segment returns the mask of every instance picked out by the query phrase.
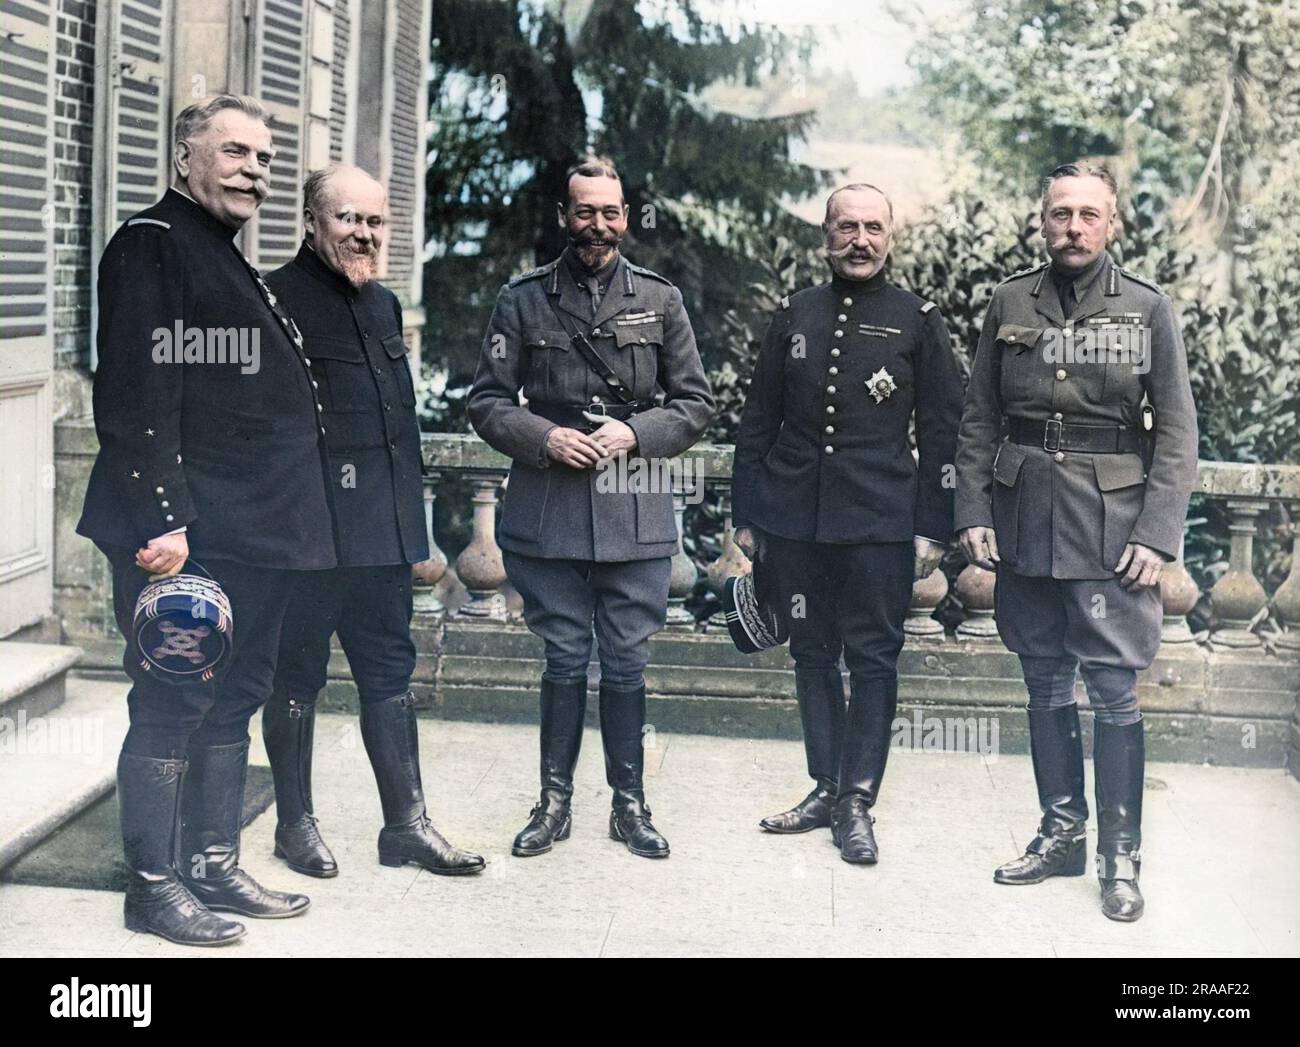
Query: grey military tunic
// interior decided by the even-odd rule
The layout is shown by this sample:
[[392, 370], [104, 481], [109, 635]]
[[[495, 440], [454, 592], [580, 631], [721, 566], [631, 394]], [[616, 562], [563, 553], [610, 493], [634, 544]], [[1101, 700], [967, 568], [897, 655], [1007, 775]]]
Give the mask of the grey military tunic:
[[620, 258], [594, 316], [588, 292], [578, 286], [561, 258], [511, 281], [500, 293], [488, 326], [467, 410], [474, 429], [488, 443], [513, 459], [501, 517], [499, 543], [503, 549], [534, 557], [613, 562], [670, 557], [676, 550], [677, 534], [670, 490], [611, 489], [596, 469], [575, 469], [547, 458], [545, 440], [556, 424], [532, 409], [550, 405], [574, 410], [612, 402], [605, 384], [571, 345], [557, 309], [572, 329], [583, 331], [637, 400], [650, 400], [660, 388], [663, 402], [628, 419], [639, 443], [629, 460], [629, 477], [636, 468], [636, 460], [667, 459], [682, 453], [698, 439], [712, 417], [714, 402], [679, 291], [665, 278]]
[[[964, 406], [957, 457], [956, 530], [977, 526], [994, 527], [1003, 562], [1020, 574], [1065, 579], [1110, 579], [1129, 541], [1146, 545], [1172, 558], [1177, 555], [1197, 463], [1197, 429], [1184, 349], [1169, 299], [1153, 285], [1123, 270], [1107, 256], [1066, 323], [1047, 263], [1007, 280], [996, 289], [984, 322]], [[1144, 397], [1155, 413], [1147, 465], [1139, 452], [1095, 454], [1047, 449], [1053, 443], [1051, 431], [1038, 447], [1003, 440], [1003, 418], [1014, 416], [1065, 425], [1142, 427]]]
[[[1001, 561], [994, 599], [999, 630], [1008, 647], [1023, 656], [1077, 656], [1088, 676], [1091, 666], [1132, 671], [1149, 665], [1158, 647], [1161, 615], [1158, 589], [1122, 589], [1114, 571], [1128, 542], [1144, 544], [1172, 559], [1178, 552], [1197, 461], [1197, 428], [1184, 351], [1170, 301], [1155, 286], [1126, 272], [1105, 255], [1095, 272], [1077, 282], [1078, 304], [1067, 322], [1047, 263], [1008, 279], [997, 288], [986, 315], [963, 410], [957, 454], [956, 528], [994, 527]], [[1099, 454], [1070, 449], [1074, 434], [1102, 435], [1108, 427], [1117, 450]], [[1093, 700], [1115, 697], [1131, 688], [1132, 676], [1122, 676], [1105, 685]], [[1146, 406], [1154, 412], [1154, 427], [1138, 445]], [[1018, 426], [1021, 441], [1006, 435]]]

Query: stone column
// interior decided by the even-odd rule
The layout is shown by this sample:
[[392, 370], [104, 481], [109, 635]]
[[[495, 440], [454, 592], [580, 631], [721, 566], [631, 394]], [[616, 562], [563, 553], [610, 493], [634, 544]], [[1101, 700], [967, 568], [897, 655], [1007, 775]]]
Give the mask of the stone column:
[[930, 616], [948, 593], [948, 580], [941, 568], [937, 567], [925, 577], [914, 582], [911, 599], [904, 624], [905, 635], [911, 637], [944, 637], [944, 625]]
[[1260, 647], [1262, 641], [1250, 628], [1252, 620], [1267, 605], [1267, 594], [1253, 572], [1253, 543], [1256, 527], [1256, 519], [1266, 506], [1264, 502], [1229, 499], [1227, 505], [1231, 520], [1229, 527], [1231, 535], [1230, 568], [1211, 589], [1211, 598], [1216, 618], [1210, 641], [1214, 644], [1234, 648]]
[[432, 515], [435, 496], [433, 486], [441, 476], [435, 472], [425, 478], [423, 490], [426, 525], [430, 548], [429, 558], [412, 567], [413, 606], [415, 615], [435, 621], [446, 615], [446, 608], [435, 594], [435, 587], [445, 574], [448, 564], [447, 557], [438, 546], [433, 532]]
[[683, 522], [687, 494], [680, 479], [674, 473], [673, 501], [677, 530], [677, 549], [671, 560], [671, 573], [666, 627], [678, 631], [692, 631], [695, 625], [694, 617], [685, 607], [685, 601], [695, 586], [698, 572], [693, 560], [684, 553], [683, 537], [684, 533]]
[[1180, 540], [1177, 558], [1174, 562], [1166, 565], [1162, 572], [1159, 587], [1163, 610], [1163, 621], [1161, 635], [1161, 644], [1180, 644], [1193, 642], [1194, 638], [1185, 616], [1194, 608], [1200, 596], [1200, 591], [1183, 563], [1184, 541]]
[[994, 588], [996, 580], [995, 573], [975, 564], [970, 564], [959, 574], [956, 584], [956, 595], [968, 617], [956, 629], [958, 637], [964, 640], [987, 642], [999, 640], [994, 614]]
[[1284, 628], [1274, 642], [1279, 649], [1300, 654], [1300, 501], [1290, 503], [1293, 527], [1293, 540], [1290, 571], [1274, 595], [1273, 607]]
[[495, 537], [495, 521], [501, 475], [495, 472], [469, 471], [467, 475], [474, 489], [473, 500], [474, 509], [472, 542], [457, 557], [456, 566], [458, 577], [469, 593], [469, 599], [457, 612], [457, 617], [504, 623], [507, 619], [507, 602], [498, 588], [507, 580], [501, 553]]

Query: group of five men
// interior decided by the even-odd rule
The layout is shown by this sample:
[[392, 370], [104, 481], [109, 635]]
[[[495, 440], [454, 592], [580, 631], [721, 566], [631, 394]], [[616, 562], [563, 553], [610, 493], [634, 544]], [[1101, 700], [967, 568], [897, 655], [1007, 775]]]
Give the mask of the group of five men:
[[[385, 189], [360, 169], [334, 164], [304, 182], [305, 239], [295, 259], [263, 279], [233, 243], [268, 193], [273, 146], [266, 110], [252, 97], [224, 95], [185, 109], [176, 119], [173, 187], [114, 235], [100, 263], [95, 419], [101, 444], [79, 528], [111, 561], [115, 614], [125, 636], [131, 725], [117, 766], [130, 927], [188, 945], [224, 945], [246, 931], [221, 913], [277, 919], [306, 911], [306, 896], [266, 889], [238, 866], [249, 719], [259, 707], [276, 789], [275, 853], [301, 874], [330, 878], [339, 868], [318, 830], [310, 791], [314, 712], [336, 632], [359, 690], [361, 731], [382, 801], [379, 860], [451, 875], [478, 873], [484, 859], [451, 846], [430, 823], [423, 798], [412, 691], [411, 566], [429, 556], [414, 390], [396, 297], [374, 279], [385, 232]], [[936, 307], [886, 281], [893, 208], [879, 188], [854, 183], [829, 197], [823, 228], [832, 281], [784, 299], [761, 344], [734, 454], [735, 539], [771, 577], [788, 627], [813, 792], [794, 808], [761, 823], [778, 834], [828, 827], [846, 862], [877, 861], [873, 824], [897, 703], [897, 660], [913, 581], [934, 570], [955, 527], [969, 559], [997, 572], [997, 624], [1024, 667], [1042, 823], [1025, 856], [997, 871], [999, 883], [1026, 883], [1084, 872], [1087, 809], [1074, 678], [1081, 667], [1095, 719], [1099, 873], [1107, 916], [1136, 920], [1143, 754], [1135, 672], [1152, 661], [1160, 629], [1160, 565], [1176, 556], [1195, 464], [1196, 432], [1184, 354], [1168, 300], [1105, 254], [1115, 219], [1115, 183], [1106, 170], [1079, 163], [1054, 170], [1043, 193], [1048, 262], [1000, 285], [989, 308], [964, 403], [950, 337]], [[560, 257], [504, 286], [491, 315], [468, 408], [476, 432], [512, 459], [498, 535], [509, 577], [546, 652], [540, 687], [540, 796], [511, 850], [532, 857], [568, 838], [594, 636], [600, 666], [599, 719], [612, 802], [608, 832], [639, 857], [669, 856], [644, 797], [643, 756], [649, 640], [664, 624], [677, 532], [670, 491], [605, 481], [604, 466], [627, 457], [663, 462], [689, 449], [709, 424], [715, 406], [678, 288], [622, 256], [629, 212], [614, 165], [592, 156], [571, 168], [556, 216], [570, 243]], [[179, 573], [192, 556], [227, 593], [236, 623], [229, 663], [214, 681], [178, 686], [150, 674], [132, 631], [134, 604], [150, 579]], [[256, 369], [197, 359], [180, 368], [157, 364], [147, 348], [152, 331], [184, 327], [255, 330], [263, 350]], [[1044, 346], [1118, 331], [1141, 334], [1144, 364], [1096, 360], [1057, 367]]]

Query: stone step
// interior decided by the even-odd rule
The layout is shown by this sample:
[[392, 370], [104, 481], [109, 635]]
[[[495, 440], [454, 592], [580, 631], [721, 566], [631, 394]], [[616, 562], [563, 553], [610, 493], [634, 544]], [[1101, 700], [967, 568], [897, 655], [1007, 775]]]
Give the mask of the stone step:
[[67, 672], [80, 658], [82, 651], [79, 647], [5, 640], [0, 642], [0, 717], [14, 718], [21, 711], [29, 717], [40, 716], [60, 706], [65, 701]]
[[0, 725], [0, 798], [0, 869], [40, 843], [47, 836], [115, 787], [116, 760], [128, 726], [127, 682], [74, 678], [67, 679], [66, 698], [54, 709], [38, 715], [19, 709]]

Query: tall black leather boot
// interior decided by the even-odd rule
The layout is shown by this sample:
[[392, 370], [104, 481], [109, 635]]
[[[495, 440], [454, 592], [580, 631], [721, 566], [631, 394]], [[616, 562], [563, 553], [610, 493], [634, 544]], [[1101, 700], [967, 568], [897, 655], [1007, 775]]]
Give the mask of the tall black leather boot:
[[1077, 706], [1073, 704], [1065, 707], [1028, 710], [1032, 760], [1042, 817], [1036, 837], [1030, 842], [1023, 856], [998, 868], [994, 875], [994, 882], [1013, 885], [1038, 883], [1052, 876], [1080, 876], [1086, 871], [1086, 825], [1089, 809], [1086, 803], [1082, 745]]
[[1094, 777], [1099, 829], [1096, 862], [1101, 888], [1102, 911], [1108, 918], [1123, 922], [1135, 921], [1143, 915], [1144, 901], [1138, 886], [1140, 866], [1141, 821], [1145, 761], [1144, 721], [1118, 726], [1096, 720], [1094, 724]]
[[249, 740], [213, 747], [190, 744], [189, 767], [182, 794], [181, 852], [178, 867], [191, 893], [211, 910], [232, 912], [255, 918], [277, 919], [300, 915], [311, 905], [307, 896], [265, 889], [238, 866], [243, 802], [248, 761]]
[[646, 693], [644, 683], [634, 688], [616, 688], [602, 683], [600, 689], [600, 720], [608, 783], [614, 791], [610, 819], [610, 837], [624, 843], [632, 854], [650, 858], [667, 858], [670, 852], [669, 844], [651, 823], [652, 811], [646, 806], [643, 785], [644, 754], [642, 733], [645, 721]]
[[427, 815], [420, 774], [418, 733], [413, 694], [408, 691], [383, 701], [362, 703], [360, 715], [361, 732], [377, 783], [385, 824], [378, 838], [379, 862], [385, 866], [398, 867], [407, 862], [418, 865], [437, 875], [466, 875], [480, 872], [486, 864], [481, 856], [456, 849], [435, 829]]
[[224, 919], [206, 908], [185, 886], [175, 868], [181, 788], [187, 762], [182, 759], [153, 759], [122, 752], [117, 765], [117, 787], [124, 855], [130, 875], [124, 901], [125, 926], [130, 931], [151, 933], [178, 944], [198, 946], [220, 946], [240, 939], [247, 931], [241, 923]]
[[816, 783], [814, 789], [792, 809], [760, 820], [760, 827], [769, 832], [783, 834], [803, 833], [818, 828], [830, 826], [832, 809], [836, 798], [840, 748], [844, 725], [845, 705], [842, 677], [838, 667], [805, 669], [795, 666], [796, 688], [809, 773]]
[[541, 789], [539, 802], [531, 809], [529, 822], [514, 838], [512, 854], [522, 857], [539, 855], [551, 851], [554, 842], [568, 840], [571, 829], [571, 800], [573, 789], [573, 777], [581, 745], [587, 698], [587, 682], [585, 678], [578, 680], [552, 681], [543, 677], [540, 689], [540, 767]]
[[319, 834], [313, 810], [311, 785], [315, 711], [315, 699], [301, 699], [276, 691], [267, 702], [263, 710], [262, 722], [264, 743], [273, 774], [276, 797], [277, 820], [274, 854], [285, 861], [296, 872], [320, 878], [330, 878], [338, 875], [338, 867], [333, 855]]
[[842, 744], [837, 798], [832, 817], [832, 839], [840, 849], [843, 860], [856, 864], [875, 864], [879, 858], [873, 828], [874, 819], [869, 812], [877, 801], [890, 747], [890, 733], [897, 707], [897, 678], [860, 677], [855, 674], [850, 678], [851, 694]]

